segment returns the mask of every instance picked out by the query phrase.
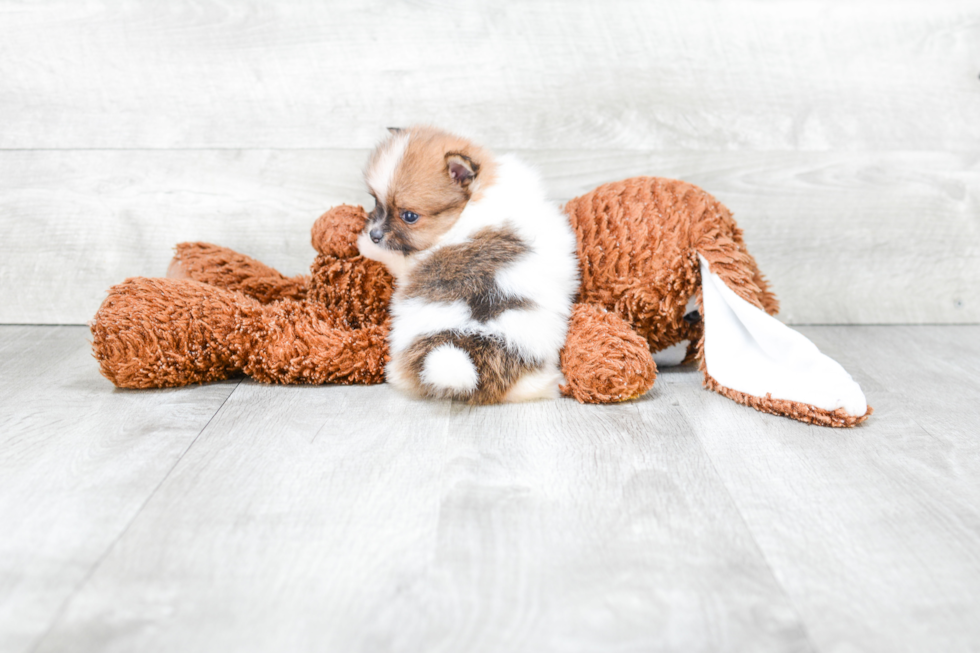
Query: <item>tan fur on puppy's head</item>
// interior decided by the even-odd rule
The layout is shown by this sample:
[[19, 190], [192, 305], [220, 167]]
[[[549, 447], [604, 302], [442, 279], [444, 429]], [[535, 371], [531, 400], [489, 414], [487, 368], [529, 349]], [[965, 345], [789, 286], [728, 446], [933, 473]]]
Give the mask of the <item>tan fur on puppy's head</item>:
[[491, 154], [465, 139], [427, 126], [416, 126], [406, 129], [393, 129], [391, 135], [375, 149], [365, 171], [365, 179], [376, 203], [361, 238], [362, 243], [369, 240], [378, 248], [406, 255], [429, 248], [454, 225], [468, 202], [478, 197], [493, 181], [495, 165]]

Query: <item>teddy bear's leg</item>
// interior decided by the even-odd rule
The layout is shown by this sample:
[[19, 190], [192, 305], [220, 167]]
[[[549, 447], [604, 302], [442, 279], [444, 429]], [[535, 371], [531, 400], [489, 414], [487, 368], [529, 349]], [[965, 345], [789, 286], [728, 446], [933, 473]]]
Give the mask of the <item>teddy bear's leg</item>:
[[242, 366], [240, 351], [248, 338], [237, 329], [244, 315], [261, 309], [261, 305], [245, 296], [191, 280], [132, 278], [112, 288], [90, 324], [93, 340], [93, 354], [99, 362], [102, 374], [119, 387], [136, 388], [171, 387], [226, 379], [240, 371]]
[[706, 386], [738, 402], [764, 412], [787, 416], [801, 421], [828, 426], [853, 426], [865, 420], [871, 413], [860, 387], [839, 364], [820, 352], [805, 336], [784, 325], [757, 305], [748, 301], [727, 284], [705, 257], [701, 255], [701, 306], [705, 332], [698, 344]]
[[370, 325], [361, 329], [346, 328], [330, 311], [314, 303], [284, 300], [266, 306], [243, 294], [191, 280], [135, 278], [113, 287], [92, 321], [93, 351], [104, 375], [117, 386], [131, 388], [171, 387], [221, 380], [244, 372], [261, 381], [283, 383], [379, 383], [384, 381], [384, 366], [387, 359], [387, 325]]
[[563, 395], [570, 396], [583, 403], [605, 403], [622, 401], [641, 396], [653, 386], [657, 370], [646, 340], [633, 331], [621, 317], [600, 307], [587, 304], [574, 304], [565, 345], [561, 353], [561, 367], [567, 383], [562, 388]]
[[282, 299], [300, 300], [305, 298], [307, 293], [308, 276], [286, 277], [274, 269], [252, 258], [227, 248], [205, 243], [178, 243], [166, 277], [176, 279], [190, 279], [228, 290], [239, 291], [265, 304]]
[[315, 221], [311, 231], [311, 241], [314, 248], [318, 253], [339, 258], [350, 258], [359, 256], [357, 240], [368, 218], [366, 211], [361, 206], [341, 205], [328, 210]]
[[341, 205], [328, 211], [318, 218], [312, 229], [312, 244], [319, 253], [311, 269], [312, 276], [307, 297], [327, 308], [344, 325], [356, 329], [369, 325], [379, 326], [387, 323], [389, 305], [394, 281], [383, 264], [361, 257], [356, 242], [368, 218], [364, 209], [358, 206]]
[[315, 302], [281, 302], [263, 307], [261, 319], [253, 320], [242, 328], [251, 343], [243, 368], [246, 374], [260, 381], [274, 383], [311, 383], [373, 384], [385, 382], [384, 369], [388, 359], [387, 324], [368, 325], [352, 330], [326, 308]]
[[344, 325], [355, 330], [368, 325], [380, 326], [387, 323], [389, 316], [389, 306], [394, 283], [392, 277], [383, 264], [360, 256], [345, 258], [320, 253], [312, 267], [312, 275], [307, 299], [324, 307]]

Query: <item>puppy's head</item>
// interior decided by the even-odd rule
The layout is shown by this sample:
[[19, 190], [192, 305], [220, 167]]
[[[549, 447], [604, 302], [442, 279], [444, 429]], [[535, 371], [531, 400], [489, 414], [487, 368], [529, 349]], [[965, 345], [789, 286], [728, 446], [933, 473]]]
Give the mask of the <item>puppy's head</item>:
[[494, 165], [490, 154], [467, 140], [430, 127], [419, 126], [406, 129], [390, 129], [391, 133], [372, 153], [365, 172], [365, 180], [376, 203], [358, 243], [362, 254], [389, 264], [393, 256], [406, 256], [430, 248], [455, 224], [468, 202], [476, 200], [492, 180]]

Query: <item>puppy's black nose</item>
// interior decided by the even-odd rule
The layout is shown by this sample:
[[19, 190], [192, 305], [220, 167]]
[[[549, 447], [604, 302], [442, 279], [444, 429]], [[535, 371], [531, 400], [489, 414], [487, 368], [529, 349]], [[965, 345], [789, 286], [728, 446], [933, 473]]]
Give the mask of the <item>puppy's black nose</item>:
[[383, 230], [379, 227], [373, 229], [369, 232], [369, 236], [374, 243], [380, 243], [384, 236]]

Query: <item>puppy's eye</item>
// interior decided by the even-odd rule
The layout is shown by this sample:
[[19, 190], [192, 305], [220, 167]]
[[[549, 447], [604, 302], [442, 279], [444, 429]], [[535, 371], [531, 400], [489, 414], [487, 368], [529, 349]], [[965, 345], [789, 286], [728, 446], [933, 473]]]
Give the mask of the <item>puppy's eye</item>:
[[410, 211], [401, 211], [401, 218], [405, 223], [412, 224], [418, 221], [419, 217], [417, 213]]

